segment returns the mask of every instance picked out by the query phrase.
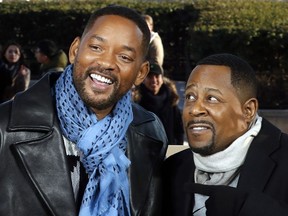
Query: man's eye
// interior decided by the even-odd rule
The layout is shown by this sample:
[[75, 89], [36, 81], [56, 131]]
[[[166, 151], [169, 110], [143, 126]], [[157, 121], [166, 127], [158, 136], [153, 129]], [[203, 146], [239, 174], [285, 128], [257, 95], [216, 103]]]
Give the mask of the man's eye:
[[130, 57], [126, 55], [120, 55], [120, 59], [123, 61], [128, 63], [133, 61], [134, 60]]
[[185, 98], [187, 99], [185, 100], [194, 101], [196, 100], [194, 95], [188, 94], [187, 94]]
[[97, 51], [98, 51], [98, 52], [102, 50], [101, 47], [100, 47], [96, 45], [92, 45], [90, 46], [92, 50]]
[[210, 96], [208, 98], [209, 101], [214, 102], [218, 102], [219, 101], [216, 97]]

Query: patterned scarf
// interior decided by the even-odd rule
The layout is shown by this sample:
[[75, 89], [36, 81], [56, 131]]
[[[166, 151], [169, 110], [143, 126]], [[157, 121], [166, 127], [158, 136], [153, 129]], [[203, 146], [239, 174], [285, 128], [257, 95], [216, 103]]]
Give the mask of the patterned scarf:
[[75, 143], [81, 152], [80, 159], [89, 176], [89, 180], [85, 190], [79, 215], [116, 216], [130, 215], [129, 198], [129, 186], [128, 177], [126, 172], [130, 164], [130, 160], [125, 155], [127, 143], [125, 135], [129, 125], [133, 118], [131, 102], [131, 92], [129, 92], [119, 100], [111, 114], [98, 121], [95, 114], [90, 111], [80, 98], [73, 84], [72, 75], [72, 64], [66, 68], [57, 81], [55, 87], [57, 111], [63, 133], [67, 139]]

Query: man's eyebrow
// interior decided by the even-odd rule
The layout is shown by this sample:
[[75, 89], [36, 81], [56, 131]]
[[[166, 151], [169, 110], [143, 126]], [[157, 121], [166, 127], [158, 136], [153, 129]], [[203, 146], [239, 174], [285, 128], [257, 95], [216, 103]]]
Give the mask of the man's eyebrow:
[[208, 92], [215, 92], [220, 94], [223, 95], [221, 91], [219, 89], [211, 88], [206, 88], [204, 89]]
[[186, 90], [190, 89], [191, 88], [196, 87], [198, 86], [194, 83], [190, 83], [192, 84], [187, 85], [185, 89]]
[[[123, 45], [122, 48], [130, 52], [135, 53], [136, 53], [136, 49], [132, 47], [127, 45]], [[95, 39], [101, 42], [106, 42], [108, 41], [104, 38], [98, 35], [92, 35], [92, 37], [90, 38]]]
[[[213, 88], [209, 87], [206, 87], [205, 90], [207, 92], [216, 92], [222, 95], [224, 94], [218, 89]], [[197, 84], [193, 83], [189, 85], [186, 85], [188, 86], [184, 89], [186, 90], [199, 86]]]
[[92, 39], [95, 39], [99, 41], [103, 42], [107, 41], [102, 37], [97, 35], [92, 35]]
[[123, 49], [124, 49], [133, 53], [137, 53], [136, 52], [135, 48], [125, 45], [123, 45]]

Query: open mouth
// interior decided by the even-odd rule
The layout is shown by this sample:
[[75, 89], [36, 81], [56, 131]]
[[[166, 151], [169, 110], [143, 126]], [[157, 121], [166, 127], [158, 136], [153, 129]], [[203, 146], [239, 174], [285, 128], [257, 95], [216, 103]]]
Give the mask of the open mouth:
[[201, 126], [193, 126], [191, 127], [189, 128], [195, 131], [198, 131], [210, 129], [209, 127]]
[[188, 126], [189, 130], [191, 130], [191, 131], [196, 133], [208, 131], [206, 130], [212, 130], [213, 132], [213, 125], [212, 125], [208, 123], [200, 122], [202, 123], [189, 123]]
[[98, 74], [90, 74], [90, 76], [93, 80], [94, 81], [95, 81], [106, 84], [110, 85], [114, 83], [113, 82], [112, 80]]

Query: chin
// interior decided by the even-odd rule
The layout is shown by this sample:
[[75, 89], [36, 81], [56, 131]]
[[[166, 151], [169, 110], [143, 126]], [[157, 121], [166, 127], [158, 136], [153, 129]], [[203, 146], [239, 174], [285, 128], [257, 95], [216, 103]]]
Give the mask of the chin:
[[211, 155], [215, 153], [215, 149], [213, 143], [203, 146], [199, 147], [196, 147], [190, 144], [189, 145], [191, 149], [194, 153], [197, 153], [201, 155], [202, 156], [207, 156]]

